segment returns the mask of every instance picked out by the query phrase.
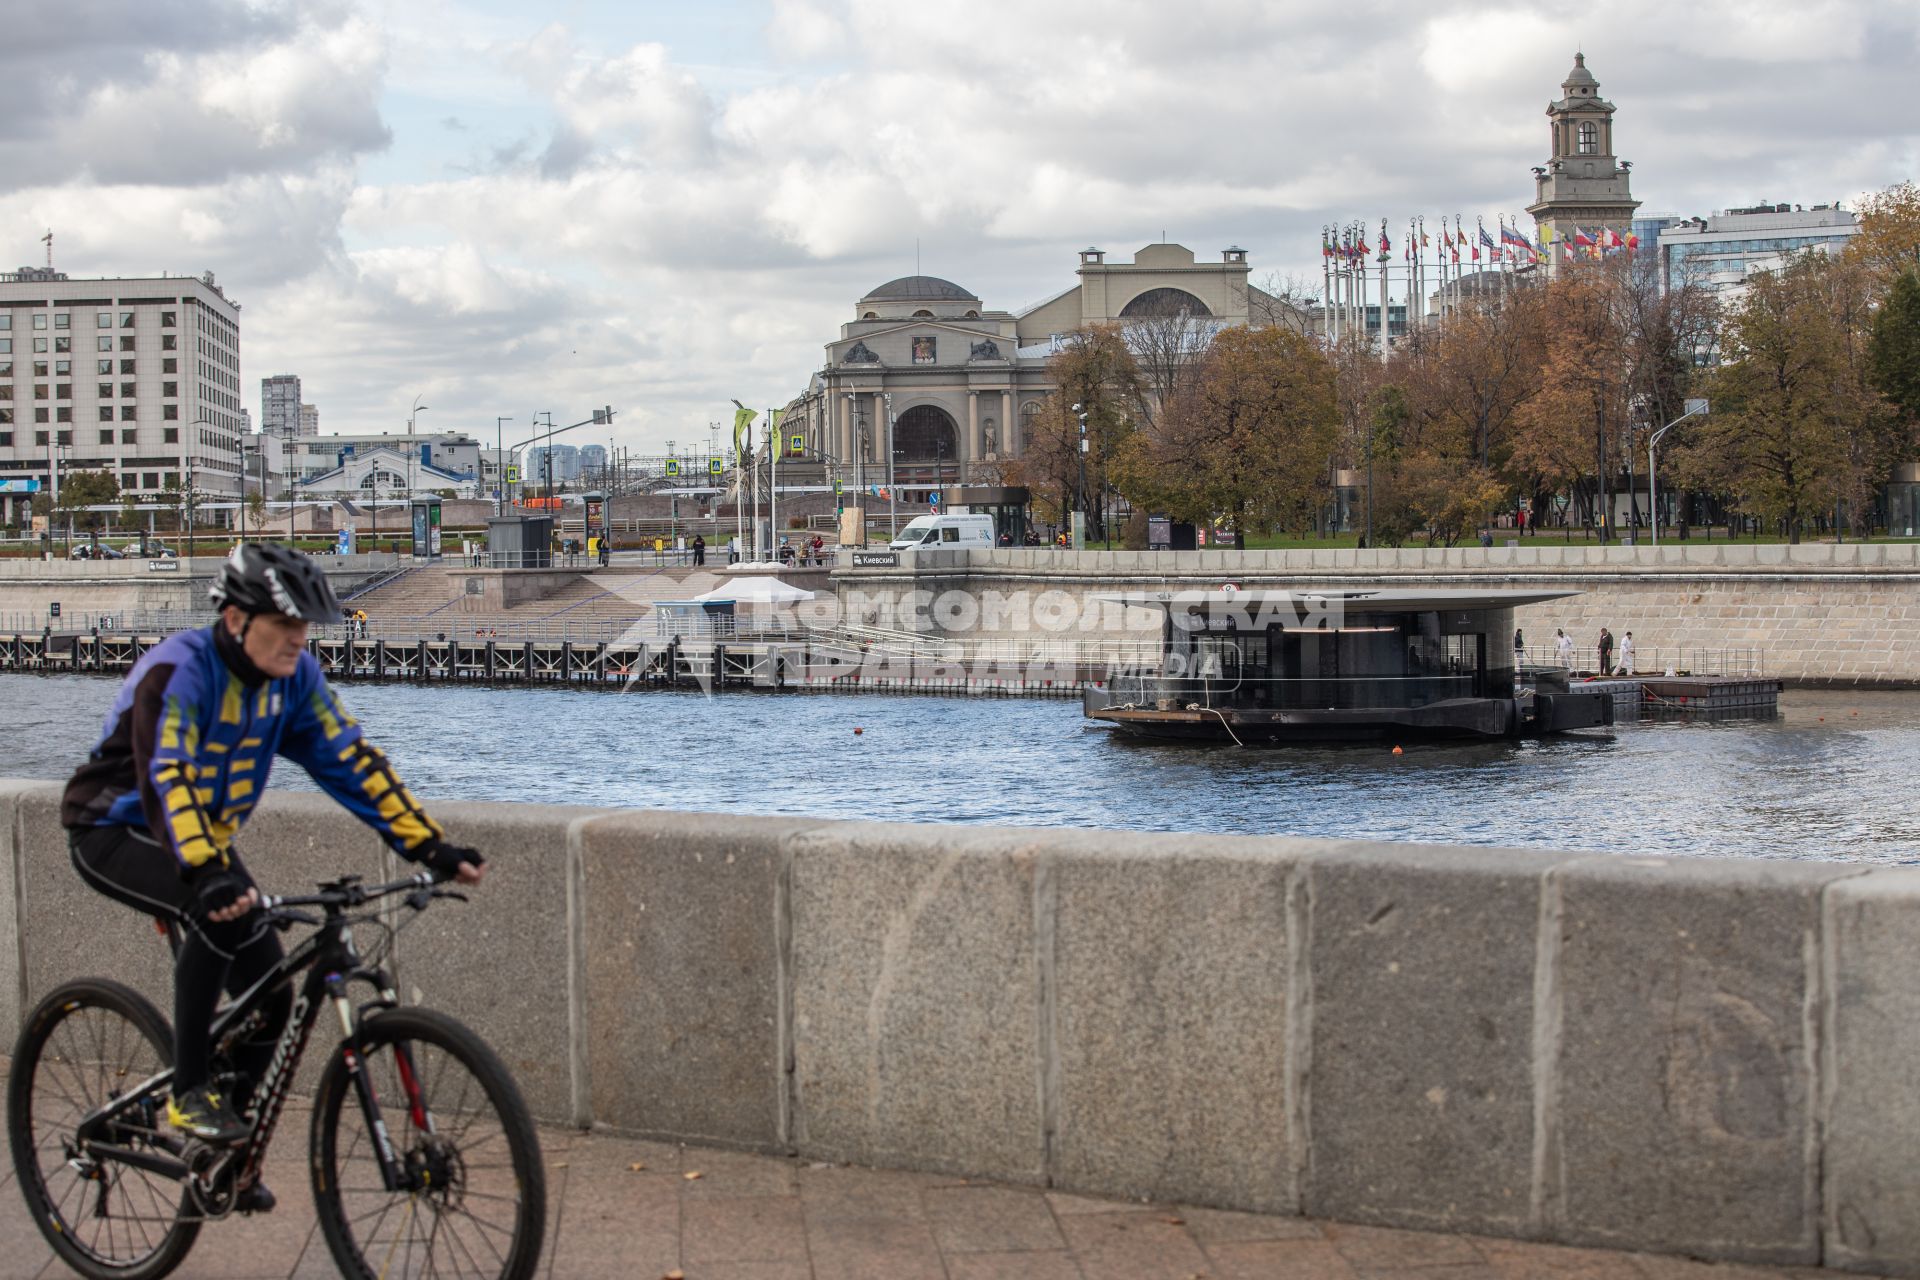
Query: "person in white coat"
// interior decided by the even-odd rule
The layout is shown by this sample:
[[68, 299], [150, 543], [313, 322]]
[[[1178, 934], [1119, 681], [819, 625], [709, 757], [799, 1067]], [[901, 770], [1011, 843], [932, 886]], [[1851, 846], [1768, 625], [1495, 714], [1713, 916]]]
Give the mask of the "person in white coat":
[[1572, 638], [1565, 633], [1563, 629], [1556, 629], [1555, 644], [1557, 659], [1560, 665], [1570, 669], [1573, 661], [1574, 645]]
[[1630, 675], [1634, 674], [1635, 648], [1632, 632], [1624, 633], [1619, 652], [1619, 670], [1621, 674]]

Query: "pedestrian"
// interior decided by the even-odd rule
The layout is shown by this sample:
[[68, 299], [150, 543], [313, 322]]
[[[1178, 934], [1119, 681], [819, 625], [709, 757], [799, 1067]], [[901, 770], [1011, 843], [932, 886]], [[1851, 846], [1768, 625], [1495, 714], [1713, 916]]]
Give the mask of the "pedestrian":
[[601, 567], [607, 567], [610, 563], [610, 541], [604, 533], [598, 538], [598, 561]]
[[1525, 643], [1522, 630], [1517, 627], [1513, 639], [1514, 658], [1516, 667], [1523, 665], [1525, 653]]
[[1002, 530], [998, 536], [998, 546], [1003, 547], [1010, 547], [1012, 542], [1011, 536], [1008, 531]]
[[1624, 633], [1620, 647], [1620, 673], [1626, 675], [1634, 675], [1635, 650], [1632, 632], [1628, 631]]
[[1555, 640], [1557, 659], [1560, 666], [1571, 669], [1573, 660], [1574, 645], [1572, 639], [1561, 629], [1557, 628]]
[[824, 540], [821, 535], [815, 534], [810, 543], [810, 548], [815, 565], [824, 567]]
[[740, 558], [740, 550], [739, 539], [736, 534], [728, 539], [728, 564], [736, 564]]
[[1612, 674], [1611, 659], [1614, 644], [1614, 640], [1607, 628], [1602, 627], [1597, 644], [1599, 661], [1597, 674], [1604, 676]]
[[704, 565], [705, 561], [706, 543], [703, 535], [697, 533], [692, 541], [693, 559], [693, 564], [697, 566]]

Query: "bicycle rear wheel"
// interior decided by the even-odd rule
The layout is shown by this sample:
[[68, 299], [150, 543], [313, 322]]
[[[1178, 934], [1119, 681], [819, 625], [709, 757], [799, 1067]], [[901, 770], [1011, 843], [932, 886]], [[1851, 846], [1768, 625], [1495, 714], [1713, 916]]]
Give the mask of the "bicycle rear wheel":
[[[56, 988], [29, 1015], [14, 1050], [7, 1100], [9, 1138], [17, 1176], [31, 1216], [58, 1256], [81, 1275], [107, 1280], [155, 1280], [170, 1273], [188, 1253], [199, 1231], [180, 1182], [121, 1161], [91, 1157], [77, 1130], [82, 1118], [171, 1066], [172, 1031], [147, 999], [119, 983], [85, 979]], [[178, 1156], [180, 1145], [165, 1121], [166, 1092], [160, 1088], [137, 1100], [89, 1140], [159, 1155]]]
[[459, 1022], [429, 1009], [394, 1009], [366, 1018], [354, 1046], [406, 1184], [397, 1190], [385, 1187], [377, 1155], [378, 1144], [353, 1084], [344, 1046], [332, 1056], [321, 1079], [313, 1120], [311, 1169], [319, 1224], [341, 1273], [351, 1277], [457, 1277], [461, 1280], [527, 1280], [537, 1269], [545, 1222], [544, 1169], [532, 1120], [508, 1071], [488, 1046]]

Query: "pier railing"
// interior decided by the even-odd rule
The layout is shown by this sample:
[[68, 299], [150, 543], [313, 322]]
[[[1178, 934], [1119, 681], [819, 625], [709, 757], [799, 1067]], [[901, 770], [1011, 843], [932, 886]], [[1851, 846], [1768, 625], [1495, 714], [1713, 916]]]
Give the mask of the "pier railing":
[[[1764, 651], [1757, 647], [1636, 647], [1629, 671], [1617, 645], [1611, 652], [1609, 666], [1617, 674], [1659, 675], [1667, 673], [1692, 676], [1712, 675], [1753, 678], [1765, 677]], [[1524, 666], [1568, 667], [1577, 672], [1602, 673], [1598, 647], [1591, 645], [1573, 647], [1570, 658], [1564, 658], [1553, 645], [1529, 645], [1521, 652]]]

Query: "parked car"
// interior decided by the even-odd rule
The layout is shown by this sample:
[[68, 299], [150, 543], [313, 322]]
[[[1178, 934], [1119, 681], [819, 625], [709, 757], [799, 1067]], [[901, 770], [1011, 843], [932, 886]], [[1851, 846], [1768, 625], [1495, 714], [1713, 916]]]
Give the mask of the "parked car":
[[124, 559], [122, 553], [104, 544], [97, 545], [89, 543], [83, 543], [73, 547], [70, 553], [70, 558], [79, 560], [96, 559]]

